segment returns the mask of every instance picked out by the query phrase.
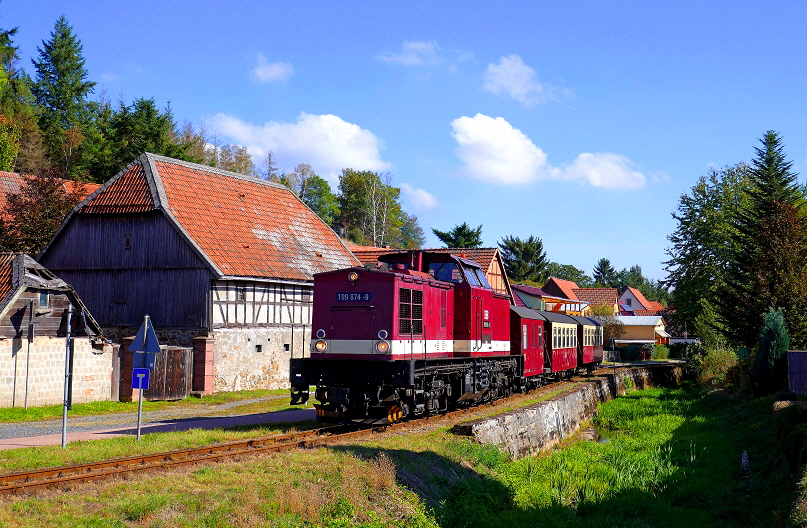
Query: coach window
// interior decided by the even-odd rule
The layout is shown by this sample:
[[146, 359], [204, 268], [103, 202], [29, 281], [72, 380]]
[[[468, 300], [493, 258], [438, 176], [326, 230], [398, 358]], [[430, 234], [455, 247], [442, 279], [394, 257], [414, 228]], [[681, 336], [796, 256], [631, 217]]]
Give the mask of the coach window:
[[525, 324], [523, 325], [522, 326], [522, 349], [525, 350], [527, 349], [527, 325]]

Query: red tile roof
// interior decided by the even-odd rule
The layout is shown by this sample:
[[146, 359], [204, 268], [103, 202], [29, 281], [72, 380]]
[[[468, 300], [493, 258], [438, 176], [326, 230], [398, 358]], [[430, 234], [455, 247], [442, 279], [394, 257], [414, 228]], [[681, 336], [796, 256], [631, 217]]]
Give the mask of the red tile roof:
[[642, 306], [642, 308], [636, 307], [630, 307], [636, 311], [634, 308], [645, 309], [645, 310], [650, 309], [649, 302], [637, 288], [631, 287], [626, 287], [626, 290], [628, 290], [634, 295], [637, 300]]
[[613, 305], [617, 304], [619, 294], [617, 288], [575, 288], [573, 291], [577, 299], [587, 302], [593, 305]]
[[[25, 175], [17, 173], [0, 171], [0, 212], [4, 209], [6, 205], [8, 195], [19, 193], [26, 180], [34, 175]], [[90, 183], [83, 183], [84, 188], [81, 194], [81, 198], [85, 198], [100, 187], [100, 184]], [[70, 193], [74, 192], [81, 183], [70, 180], [63, 180], [63, 188], [65, 192]]]
[[4, 301], [8, 295], [13, 289], [13, 264], [16, 253], [0, 253], [0, 301]]
[[172, 220], [189, 243], [220, 277], [253, 277], [310, 281], [315, 273], [353, 266], [359, 263], [335, 233], [293, 193], [285, 186], [218, 169], [145, 153], [81, 205], [78, 214], [86, 212], [116, 214], [160, 210]]
[[659, 302], [657, 301], [648, 301], [650, 311], [651, 310], [653, 310], [657, 312], [660, 312], [665, 310], [664, 306]]
[[551, 277], [544, 285], [541, 289], [548, 294], [567, 299], [574, 300], [578, 300], [575, 295], [574, 290], [579, 288], [575, 282], [554, 277]]
[[152, 211], [157, 208], [155, 204], [141, 164], [134, 164], [127, 168], [118, 178], [111, 180], [104, 187], [103, 191], [91, 198], [82, 208], [80, 213], [132, 213]]

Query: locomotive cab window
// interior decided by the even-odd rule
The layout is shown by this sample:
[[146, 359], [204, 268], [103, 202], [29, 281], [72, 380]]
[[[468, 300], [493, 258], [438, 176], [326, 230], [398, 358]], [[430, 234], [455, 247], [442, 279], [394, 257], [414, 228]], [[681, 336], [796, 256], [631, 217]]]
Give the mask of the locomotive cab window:
[[487, 289], [492, 289], [485, 276], [481, 269], [475, 269], [474, 271], [476, 272], [479, 282], [481, 286]]
[[462, 283], [462, 275], [458, 265], [454, 262], [432, 262], [429, 266], [429, 273], [437, 280], [448, 282]]
[[470, 268], [465, 270], [465, 274], [468, 281], [472, 286], [479, 287], [480, 285], [479, 281], [474, 269]]

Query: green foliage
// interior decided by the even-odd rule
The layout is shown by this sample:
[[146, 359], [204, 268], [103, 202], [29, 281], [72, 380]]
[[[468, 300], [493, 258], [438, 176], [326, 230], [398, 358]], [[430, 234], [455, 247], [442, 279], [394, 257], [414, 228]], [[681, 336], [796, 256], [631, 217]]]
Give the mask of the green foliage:
[[617, 287], [617, 278], [615, 269], [612, 266], [609, 260], [605, 258], [601, 258], [597, 263], [593, 271], [593, 279], [598, 286], [605, 287]]
[[763, 315], [754, 372], [758, 388], [764, 393], [768, 393], [787, 388], [787, 353], [790, 343], [784, 317], [781, 311], [770, 308], [768, 312]]
[[35, 78], [31, 89], [37, 103], [42, 109], [39, 120], [39, 125], [44, 134], [49, 160], [64, 174], [75, 175], [85, 168], [82, 149], [89, 128], [93, 126], [91, 106], [87, 98], [93, 91], [96, 83], [88, 80], [88, 73], [85, 67], [86, 62], [82, 55], [83, 46], [63, 15], [57, 21], [49, 41], [43, 43], [37, 50], [39, 58], [32, 61], [35, 71]]
[[505, 236], [499, 244], [501, 254], [508, 277], [511, 281], [518, 282], [530, 281], [538, 283], [543, 282], [548, 278], [546, 274], [547, 261], [541, 238], [531, 236], [525, 240], [511, 236]]
[[681, 195], [676, 213], [672, 215], [677, 224], [675, 232], [667, 237], [672, 245], [665, 251], [670, 258], [665, 262], [669, 284], [674, 291], [674, 301], [677, 319], [681, 325], [688, 324], [690, 332], [713, 344], [717, 341], [706, 335], [723, 331], [722, 321], [718, 321], [714, 308], [725, 285], [729, 268], [734, 265], [735, 256], [739, 248], [738, 233], [735, 219], [748, 200], [748, 190], [750, 178], [750, 168], [743, 163], [736, 166], [710, 170], [706, 176], [702, 176], [688, 194]]
[[714, 345], [706, 346], [700, 343], [693, 344], [688, 347], [688, 358], [687, 369], [693, 374], [700, 385], [707, 388], [714, 389], [725, 388], [734, 378], [738, 365], [738, 356], [735, 350], [731, 348], [723, 342]]
[[408, 214], [402, 211], [402, 216], [403, 222], [399, 231], [399, 238], [394, 242], [393, 246], [405, 249], [418, 249], [422, 248], [425, 241], [425, 234], [418, 222], [417, 216]]
[[42, 170], [33, 177], [28, 177], [18, 193], [9, 194], [3, 213], [6, 219], [3, 223], [2, 236], [0, 247], [3, 251], [19, 251], [36, 255], [44, 249], [70, 210], [79, 203], [84, 193], [83, 185], [76, 185], [73, 191], [69, 193], [64, 190], [64, 181], [56, 176], [53, 170]]
[[355, 242], [377, 246], [382, 246], [400, 238], [400, 229], [404, 222], [400, 201], [400, 189], [392, 186], [390, 174], [381, 175], [371, 171], [357, 171], [348, 168], [343, 170], [339, 180], [339, 193], [338, 198], [341, 223], [345, 226], [348, 237]]
[[546, 273], [547, 277], [553, 277], [561, 279], [573, 281], [581, 288], [593, 287], [594, 283], [593, 279], [587, 275], [584, 271], [572, 265], [566, 264], [562, 264], [555, 262], [549, 262], [547, 266]]
[[670, 356], [670, 352], [669, 348], [665, 345], [660, 345], [656, 344], [658, 345], [654, 345], [651, 354], [651, 359], [655, 360], [659, 360], [668, 359]]
[[475, 228], [470, 228], [465, 221], [462, 224], [454, 226], [451, 230], [444, 232], [433, 228], [432, 231], [447, 248], [479, 248], [482, 244], [481, 234], [482, 224]]
[[807, 345], [807, 219], [800, 213], [804, 197], [796, 181], [796, 174], [791, 171], [792, 163], [786, 160], [780, 135], [773, 131], [767, 131], [761, 140], [749, 173], [748, 202], [733, 218], [737, 227], [733, 240], [736, 250], [728, 267], [728, 272], [716, 303], [719, 315], [726, 325], [726, 338], [743, 345], [752, 345], [758, 337], [761, 323], [758, 313], [758, 306], [774, 306], [782, 310], [791, 340], [798, 347]]
[[13, 120], [4, 115], [0, 115], [0, 171], [13, 172], [16, 159], [19, 151], [22, 132]]
[[310, 208], [329, 226], [333, 225], [339, 214], [339, 210], [336, 196], [332, 192], [330, 186], [327, 181], [317, 175], [311, 169], [311, 174], [309, 174], [302, 180], [300, 188], [300, 199]]
[[614, 286], [621, 291], [628, 287], [632, 287], [636, 288], [649, 300], [657, 301], [666, 306], [669, 302], [669, 292], [664, 282], [651, 279], [644, 276], [640, 265], [635, 265], [630, 268], [625, 268], [615, 273]]

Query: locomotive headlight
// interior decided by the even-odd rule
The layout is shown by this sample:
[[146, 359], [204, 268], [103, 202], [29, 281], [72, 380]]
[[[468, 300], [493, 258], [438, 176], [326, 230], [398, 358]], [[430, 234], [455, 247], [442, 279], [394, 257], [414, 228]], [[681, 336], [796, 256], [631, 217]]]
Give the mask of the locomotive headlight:
[[359, 274], [357, 272], [353, 271], [348, 274], [348, 278], [350, 281], [355, 283], [359, 278]]
[[321, 339], [316, 342], [314, 348], [315, 346], [316, 351], [321, 353], [326, 351], [327, 349], [327, 342]]
[[385, 340], [380, 341], [376, 343], [376, 348], [379, 353], [385, 354], [389, 352], [390, 347], [389, 343]]

